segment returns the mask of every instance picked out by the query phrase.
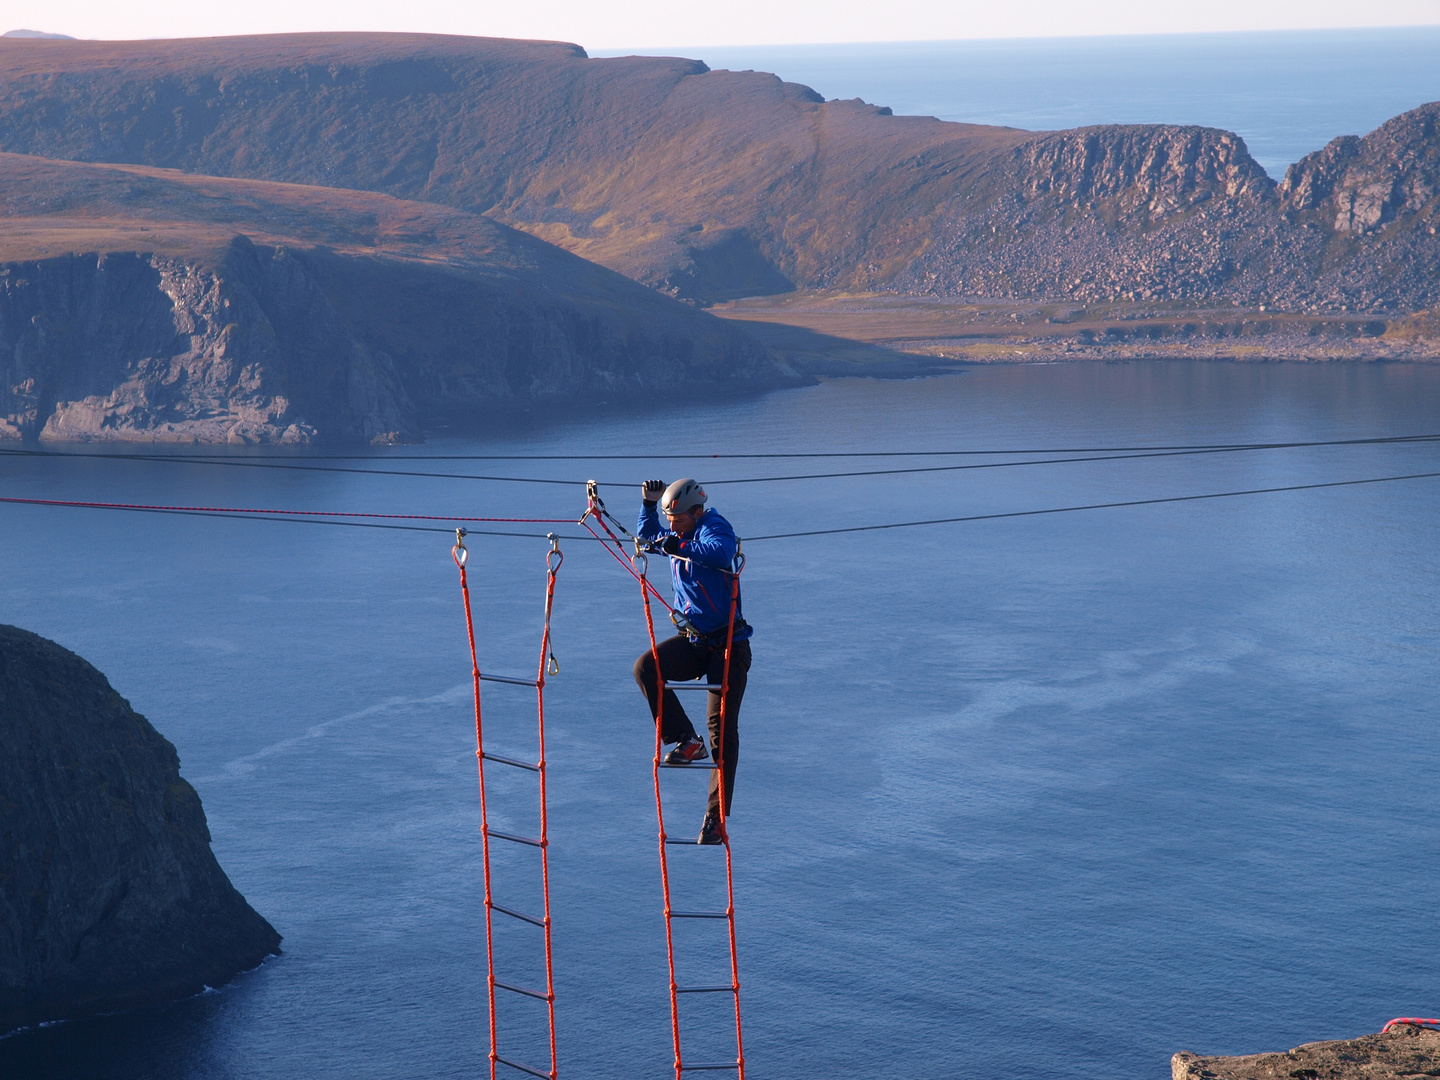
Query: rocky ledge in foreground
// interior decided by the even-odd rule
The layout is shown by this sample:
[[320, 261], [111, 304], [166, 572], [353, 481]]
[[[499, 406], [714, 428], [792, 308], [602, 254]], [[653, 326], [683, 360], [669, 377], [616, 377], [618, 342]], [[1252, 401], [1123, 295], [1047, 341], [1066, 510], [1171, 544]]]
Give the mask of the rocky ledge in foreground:
[[1403, 1080], [1440, 1076], [1440, 1032], [1409, 1024], [1398, 1024], [1387, 1031], [1350, 1040], [1316, 1042], [1302, 1045], [1286, 1052], [1227, 1057], [1203, 1057], [1183, 1051], [1172, 1056], [1172, 1080]]
[[48, 640], [12, 626], [0, 626], [0, 863], [0, 1032], [45, 1021], [71, 1018], [173, 1000], [225, 982], [279, 950], [280, 936], [233, 887], [210, 850], [210, 837], [199, 796], [180, 775], [177, 751], [88, 662]]

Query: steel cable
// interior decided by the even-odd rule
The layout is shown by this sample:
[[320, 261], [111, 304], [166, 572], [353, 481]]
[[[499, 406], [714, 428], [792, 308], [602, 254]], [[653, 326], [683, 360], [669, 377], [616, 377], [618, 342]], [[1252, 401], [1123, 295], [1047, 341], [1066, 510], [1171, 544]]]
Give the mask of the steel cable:
[[[1118, 460], [1336, 446], [1423, 444], [1440, 442], [1440, 434], [1299, 442], [1140, 447], [1080, 448], [1052, 450], [993, 450], [913, 451], [831, 454], [755, 455], [710, 455], [714, 458], [849, 457], [920, 457], [995, 456], [1005, 454], [1064, 454], [1072, 456], [1031, 460], [919, 466], [719, 479], [706, 482], [713, 487], [733, 485], [961, 471]], [[258, 460], [208, 455], [140, 454], [0, 448], [0, 457], [35, 458], [77, 458], [114, 461], [137, 461], [210, 466], [344, 474], [463, 480], [575, 487], [584, 481], [549, 477], [530, 477], [297, 463], [293, 461]], [[620, 455], [536, 457], [524, 460], [620, 460]], [[477, 460], [481, 458], [408, 456], [381, 460]], [[634, 481], [611, 480], [597, 482], [602, 487], [629, 487]], [[310, 458], [314, 460], [358, 460], [351, 455]], [[640, 455], [626, 460], [645, 460]]]
[[[1242, 496], [1356, 486], [1440, 477], [1440, 471], [1197, 494], [950, 517], [768, 534], [743, 538], [748, 542], [867, 532], [935, 525], [1018, 518], [1083, 511], [1221, 499]], [[351, 517], [363, 516], [338, 512], [241, 510], [0, 497], [0, 504], [12, 504], [164, 514], [246, 520], [272, 521], [419, 532], [452, 532], [450, 528], [393, 524], [388, 522], [331, 520], [327, 517], [293, 516], [299, 514], [321, 514]], [[542, 539], [548, 534], [493, 530], [468, 530], [476, 535]], [[480, 520], [550, 520], [546, 519], [482, 519], [433, 515], [412, 515], [429, 520], [461, 522]], [[597, 541], [609, 546], [608, 539], [593, 535], [562, 535], [561, 539]]]

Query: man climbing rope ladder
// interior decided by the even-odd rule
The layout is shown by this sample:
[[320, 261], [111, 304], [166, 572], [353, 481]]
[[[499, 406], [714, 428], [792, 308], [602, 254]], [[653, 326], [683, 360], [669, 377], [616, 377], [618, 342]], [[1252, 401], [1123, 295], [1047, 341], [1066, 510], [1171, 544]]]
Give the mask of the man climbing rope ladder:
[[[704, 677], [713, 690], [705, 694], [711, 751], [723, 765], [724, 818], [729, 816], [739, 747], [737, 720], [751, 662], [751, 627], [744, 621], [737, 603], [724, 721], [721, 716], [726, 643], [729, 624], [733, 566], [739, 546], [732, 526], [717, 511], [705, 507], [706, 494], [695, 480], [686, 478], [668, 485], [656, 479], [644, 482], [637, 534], [671, 557], [677, 635], [658, 644], [660, 669], [666, 682], [684, 682]], [[676, 745], [664, 758], [667, 764], [687, 764], [705, 759], [707, 750], [674, 692], [667, 689], [661, 711], [654, 655], [648, 650], [637, 659], [633, 672], [649, 703], [652, 716], [662, 716], [662, 742]], [[699, 838], [701, 845], [722, 843], [721, 778], [717, 769], [711, 780], [707, 810]], [[660, 524], [656, 503], [667, 519], [668, 529]], [[723, 752], [719, 741], [723, 727]]]

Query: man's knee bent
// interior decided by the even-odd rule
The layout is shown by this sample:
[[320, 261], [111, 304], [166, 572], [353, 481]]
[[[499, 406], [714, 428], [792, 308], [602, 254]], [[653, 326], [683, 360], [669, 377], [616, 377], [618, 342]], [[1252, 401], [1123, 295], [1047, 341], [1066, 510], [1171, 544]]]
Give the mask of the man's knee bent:
[[647, 690], [655, 685], [655, 665], [653, 653], [647, 651], [639, 656], [635, 662], [633, 672], [635, 680], [640, 687]]

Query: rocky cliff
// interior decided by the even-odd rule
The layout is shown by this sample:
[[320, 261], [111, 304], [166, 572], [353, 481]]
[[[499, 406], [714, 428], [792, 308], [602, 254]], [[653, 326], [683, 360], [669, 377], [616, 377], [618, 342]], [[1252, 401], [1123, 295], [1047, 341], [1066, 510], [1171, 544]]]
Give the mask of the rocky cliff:
[[10, 192], [0, 235], [0, 437], [215, 442], [406, 441], [438, 423], [515, 401], [666, 395], [681, 386], [741, 390], [792, 384], [799, 380], [743, 329], [648, 290], [616, 274], [478, 215], [360, 192], [194, 177], [151, 169], [81, 165], [0, 154], [0, 189]]
[[278, 951], [280, 937], [231, 885], [212, 853], [200, 797], [180, 775], [177, 751], [84, 660], [46, 639], [14, 627], [0, 626], [0, 911], [0, 1030], [166, 1001], [223, 983]]
[[1440, 1032], [1412, 1024], [1398, 1024], [1387, 1031], [1354, 1039], [1308, 1043], [1288, 1051], [1240, 1056], [1202, 1056], [1183, 1051], [1172, 1056], [1172, 1080], [1412, 1080], [1440, 1075]]
[[412, 35], [290, 35], [273, 37], [153, 42], [0, 42], [0, 149], [79, 160], [145, 163], [196, 172], [375, 190], [488, 214], [671, 294], [704, 302], [803, 288], [1092, 301], [1129, 299], [1384, 311], [1419, 310], [1440, 302], [1440, 243], [1435, 234], [1440, 163], [1433, 104], [1396, 119], [1369, 136], [1342, 140], [1295, 165], [1283, 185], [1270, 181], [1233, 134], [1206, 128], [1118, 126], [1042, 134], [903, 116], [857, 101], [823, 101], [813, 91], [763, 73], [712, 71], [694, 60], [655, 58], [590, 59], [574, 45]]

